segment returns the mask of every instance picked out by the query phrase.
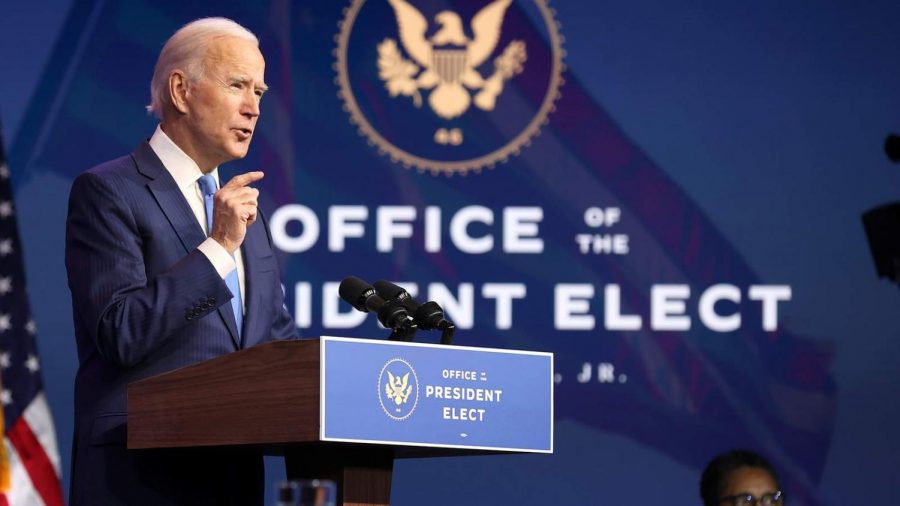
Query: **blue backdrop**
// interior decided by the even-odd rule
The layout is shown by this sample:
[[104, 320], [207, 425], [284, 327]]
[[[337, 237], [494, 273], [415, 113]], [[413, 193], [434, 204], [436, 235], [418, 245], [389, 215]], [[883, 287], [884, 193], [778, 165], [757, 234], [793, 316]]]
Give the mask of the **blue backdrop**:
[[[222, 167], [225, 175], [262, 168], [262, 207], [273, 220], [289, 307], [303, 335], [381, 336], [386, 332], [336, 302], [334, 283], [348, 274], [413, 283], [422, 298], [439, 299], [459, 326], [459, 344], [555, 352], [557, 374], [555, 455], [398, 461], [394, 481], [395, 504], [696, 504], [699, 472], [713, 454], [737, 446], [753, 448], [771, 457], [794, 504], [892, 503], [898, 477], [900, 409], [894, 401], [900, 376], [895, 306], [900, 300], [895, 285], [877, 280], [859, 217], [868, 208], [897, 199], [899, 176], [881, 152], [885, 135], [900, 128], [900, 71], [895, 63], [900, 37], [897, 2], [790, 4], [782, 2], [552, 2], [517, 0], [503, 14], [496, 47], [483, 61], [415, 58], [415, 44], [403, 39], [387, 1], [264, 2], [58, 1], [32, 5], [11, 1], [0, 14], [0, 101], [46, 384], [64, 461], [68, 467], [75, 353], [62, 253], [67, 195], [73, 176], [95, 164], [131, 151], [156, 125], [143, 111], [155, 58], [168, 35], [194, 17], [229, 16], [259, 34], [270, 87], [249, 157]], [[469, 22], [489, 1], [413, 1], [430, 25], [427, 37], [438, 37], [436, 14], [448, 10], [459, 15], [465, 39], [479, 39]], [[452, 83], [468, 67], [493, 84], [461, 87]], [[272, 480], [281, 472], [271, 460]]]

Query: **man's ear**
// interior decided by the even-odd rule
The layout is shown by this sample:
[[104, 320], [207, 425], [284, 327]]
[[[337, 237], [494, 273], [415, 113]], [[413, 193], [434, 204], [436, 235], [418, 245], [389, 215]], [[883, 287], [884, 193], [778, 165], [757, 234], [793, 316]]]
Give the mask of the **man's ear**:
[[176, 110], [182, 114], [186, 114], [188, 110], [187, 100], [190, 92], [187, 78], [184, 72], [180, 70], [175, 70], [169, 75], [168, 84], [168, 90], [171, 102]]

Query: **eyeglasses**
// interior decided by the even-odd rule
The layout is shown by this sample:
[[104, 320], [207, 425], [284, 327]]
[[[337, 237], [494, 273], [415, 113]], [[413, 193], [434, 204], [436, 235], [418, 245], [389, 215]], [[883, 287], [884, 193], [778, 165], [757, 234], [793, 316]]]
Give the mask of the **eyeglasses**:
[[781, 491], [778, 491], [764, 494], [758, 497], [746, 493], [723, 497], [719, 499], [720, 504], [726, 504], [729, 506], [783, 506], [784, 502], [784, 497]]

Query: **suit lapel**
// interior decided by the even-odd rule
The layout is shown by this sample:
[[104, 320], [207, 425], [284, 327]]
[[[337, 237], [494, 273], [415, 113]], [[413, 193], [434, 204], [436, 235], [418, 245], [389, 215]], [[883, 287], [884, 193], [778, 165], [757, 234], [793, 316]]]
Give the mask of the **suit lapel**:
[[[196, 249], [206, 238], [204, 233], [194, 214], [170, 173], [163, 165], [147, 142], [143, 142], [132, 155], [138, 171], [150, 179], [147, 185], [170, 224], [183, 247], [186, 254]], [[230, 304], [223, 304], [218, 307], [218, 312], [229, 332], [232, 340], [236, 347], [240, 347], [240, 341], [238, 337], [234, 315]]]

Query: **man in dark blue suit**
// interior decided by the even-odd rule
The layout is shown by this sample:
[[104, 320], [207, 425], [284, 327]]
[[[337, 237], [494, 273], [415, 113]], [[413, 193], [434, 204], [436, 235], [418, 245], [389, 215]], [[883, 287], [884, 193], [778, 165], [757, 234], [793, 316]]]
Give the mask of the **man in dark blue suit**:
[[259, 102], [265, 90], [263, 60], [255, 35], [228, 19], [210, 18], [189, 23], [168, 40], [160, 55], [151, 85], [152, 102], [148, 109], [161, 119], [156, 132], [130, 155], [96, 166], [75, 179], [70, 196], [66, 243], [66, 259], [79, 359], [75, 388], [75, 424], [70, 505], [263, 504], [263, 471], [261, 455], [232, 449], [126, 450], [127, 415], [126, 386], [130, 382], [268, 341], [296, 338], [296, 327], [286, 311], [270, 233], [257, 207], [258, 191], [248, 185], [264, 177], [260, 171], [240, 174], [218, 188], [218, 165], [245, 156], [259, 115]]

